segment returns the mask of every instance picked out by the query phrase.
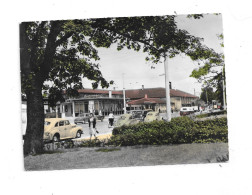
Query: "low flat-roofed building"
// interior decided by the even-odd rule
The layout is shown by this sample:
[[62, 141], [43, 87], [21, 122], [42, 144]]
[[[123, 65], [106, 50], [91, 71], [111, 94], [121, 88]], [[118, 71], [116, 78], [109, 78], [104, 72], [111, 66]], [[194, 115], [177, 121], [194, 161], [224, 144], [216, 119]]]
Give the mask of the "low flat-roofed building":
[[[130, 99], [130, 101], [126, 103], [131, 107], [127, 109], [136, 109], [140, 108], [142, 109], [146, 109], [150, 108], [156, 111], [160, 111], [162, 112], [166, 110], [166, 90], [167, 89], [159, 87], [161, 88], [144, 88], [138, 89], [126, 90], [126, 97]], [[189, 93], [174, 89], [170, 89], [170, 101], [172, 110], [180, 110], [183, 104], [192, 104], [196, 99], [197, 101], [198, 97]]]

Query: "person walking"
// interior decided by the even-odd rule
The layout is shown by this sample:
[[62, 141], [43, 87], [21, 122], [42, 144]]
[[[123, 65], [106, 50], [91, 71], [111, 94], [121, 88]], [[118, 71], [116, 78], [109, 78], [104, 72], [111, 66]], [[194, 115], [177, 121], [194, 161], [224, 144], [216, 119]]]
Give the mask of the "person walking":
[[96, 133], [100, 133], [96, 130], [96, 119], [93, 114], [94, 113], [90, 113], [90, 116], [88, 120], [89, 125], [89, 129], [90, 139], [91, 140], [93, 134], [96, 139]]
[[114, 120], [114, 116], [112, 112], [111, 111], [108, 117], [109, 121], [109, 127], [112, 127], [113, 125]]

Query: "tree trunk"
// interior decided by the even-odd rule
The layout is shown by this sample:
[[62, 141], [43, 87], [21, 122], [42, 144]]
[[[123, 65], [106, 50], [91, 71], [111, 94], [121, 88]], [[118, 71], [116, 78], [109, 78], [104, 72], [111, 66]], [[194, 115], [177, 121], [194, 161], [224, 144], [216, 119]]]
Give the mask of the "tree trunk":
[[34, 85], [32, 90], [31, 91], [30, 89], [28, 93], [26, 93], [27, 97], [27, 125], [26, 132], [24, 140], [24, 155], [41, 153], [43, 150], [43, 144], [44, 124], [44, 106], [42, 94], [42, 85]]

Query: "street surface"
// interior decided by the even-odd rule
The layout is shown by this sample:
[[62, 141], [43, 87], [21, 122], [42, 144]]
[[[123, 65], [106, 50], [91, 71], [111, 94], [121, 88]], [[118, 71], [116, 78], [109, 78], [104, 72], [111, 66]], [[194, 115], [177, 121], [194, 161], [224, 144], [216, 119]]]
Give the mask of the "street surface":
[[[99, 132], [100, 133], [96, 135], [98, 136], [110, 134], [112, 134], [113, 127], [108, 127], [108, 116], [106, 116], [102, 122], [99, 120], [97, 120], [96, 127]], [[86, 138], [90, 138], [89, 132], [89, 128], [88, 123], [83, 124], [79, 123], [77, 125], [82, 127], [83, 131], [83, 133], [80, 139]], [[179, 117], [179, 112], [176, 112], [172, 113], [172, 118], [177, 117]], [[68, 118], [71, 124], [74, 124], [74, 118]], [[165, 119], [166, 119], [166, 113], [160, 113], [161, 116]], [[118, 119], [120, 115], [116, 115], [115, 117], [114, 124], [117, 119]], [[77, 140], [79, 139], [74, 139]]]

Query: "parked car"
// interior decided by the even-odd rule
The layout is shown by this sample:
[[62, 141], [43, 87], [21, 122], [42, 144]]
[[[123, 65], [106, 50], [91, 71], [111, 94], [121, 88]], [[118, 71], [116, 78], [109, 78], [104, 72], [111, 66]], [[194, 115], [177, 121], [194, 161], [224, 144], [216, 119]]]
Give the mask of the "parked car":
[[144, 109], [143, 116], [143, 121], [147, 115], [147, 113], [154, 111], [151, 109], [146, 109], [145, 111]]
[[74, 119], [74, 123], [77, 124], [78, 123], [82, 123], [83, 124], [88, 123], [88, 119], [90, 118], [90, 114], [88, 113], [84, 113], [80, 114], [80, 116]]
[[144, 122], [151, 122], [155, 120], [159, 120], [157, 121], [163, 120], [162, 116], [159, 115], [159, 112], [150, 111], [152, 112], [148, 112], [144, 120]]
[[104, 119], [104, 115], [95, 115], [95, 116], [97, 120], [101, 120], [102, 123]]
[[81, 127], [79, 126], [74, 125], [70, 124], [69, 120], [64, 119], [60, 118], [46, 118], [44, 124], [44, 135], [43, 137], [44, 141], [51, 141], [56, 142], [65, 139], [80, 138], [83, 131]]
[[184, 116], [189, 115], [193, 113], [194, 113], [194, 111], [193, 107], [182, 107], [180, 110], [180, 116]]
[[152, 109], [148, 109], [144, 110], [132, 110], [127, 113], [132, 114], [132, 117], [139, 120], [143, 121], [146, 116], [148, 112], [153, 111]]
[[120, 116], [115, 123], [114, 127], [119, 127], [125, 125], [131, 125], [136, 124], [140, 122], [141, 121], [137, 119], [132, 116], [132, 114], [124, 114]]

